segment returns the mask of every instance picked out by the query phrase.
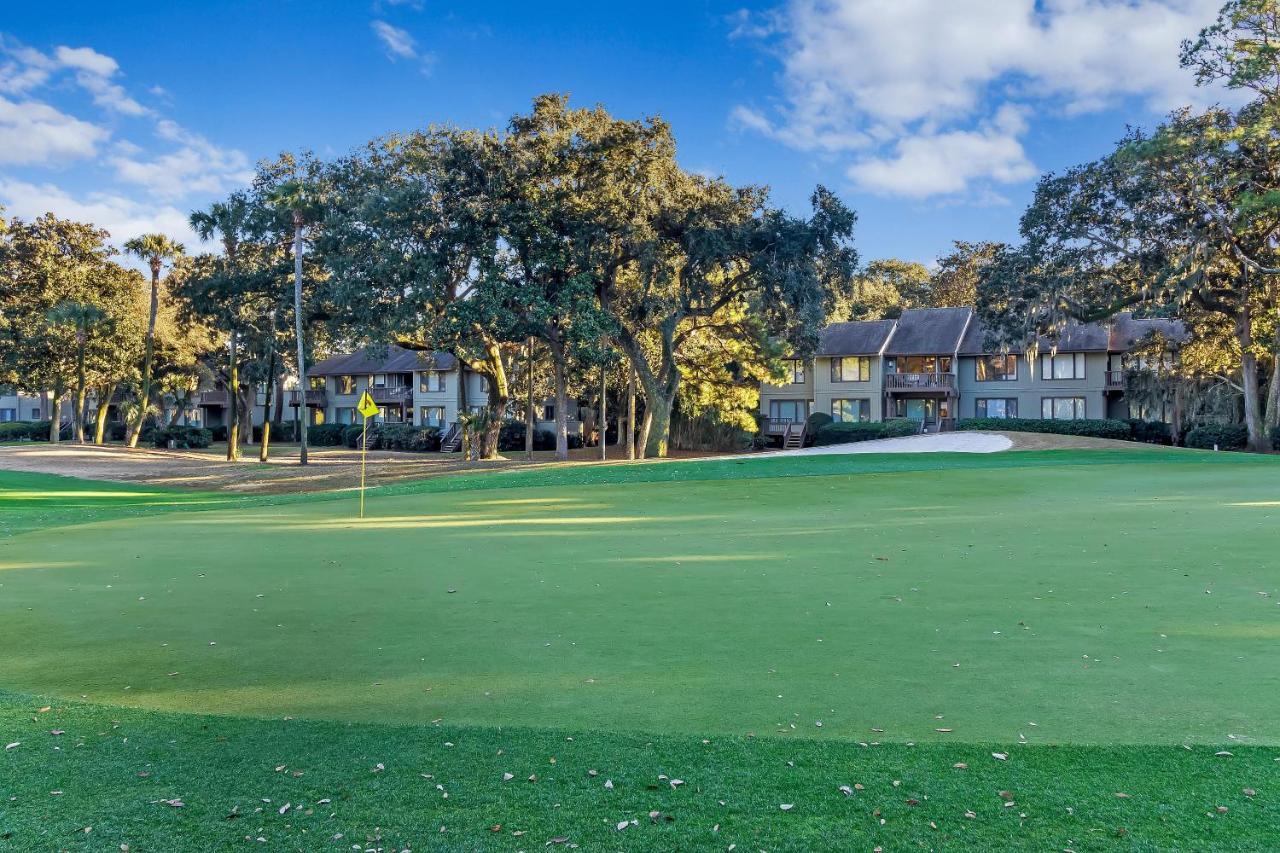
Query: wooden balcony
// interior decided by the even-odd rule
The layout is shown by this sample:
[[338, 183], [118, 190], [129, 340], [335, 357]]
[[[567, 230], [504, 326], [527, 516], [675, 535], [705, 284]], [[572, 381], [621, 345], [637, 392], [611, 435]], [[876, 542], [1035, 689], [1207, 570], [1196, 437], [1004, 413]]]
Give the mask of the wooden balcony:
[[229, 404], [229, 396], [227, 390], [224, 389], [220, 390], [200, 391], [197, 404], [198, 406], [221, 407], [227, 407]]
[[923, 392], [952, 394], [955, 390], [955, 375], [950, 373], [885, 373], [884, 378], [884, 390], [892, 392]]
[[784, 435], [792, 424], [797, 422], [792, 419], [788, 418], [770, 418], [765, 420], [764, 429], [764, 435], [779, 436]]
[[[314, 389], [306, 391], [306, 406], [309, 408], [325, 408], [327, 405], [327, 395], [325, 391], [320, 389]], [[289, 405], [296, 408], [299, 404], [299, 392], [296, 388], [289, 392], [290, 396]]]
[[1126, 371], [1120, 370], [1118, 371], [1107, 371], [1105, 375], [1105, 391], [1125, 391], [1127, 386], [1126, 381]]
[[380, 405], [411, 406], [413, 401], [412, 386], [399, 386], [397, 387], [372, 387], [368, 390], [376, 404]]

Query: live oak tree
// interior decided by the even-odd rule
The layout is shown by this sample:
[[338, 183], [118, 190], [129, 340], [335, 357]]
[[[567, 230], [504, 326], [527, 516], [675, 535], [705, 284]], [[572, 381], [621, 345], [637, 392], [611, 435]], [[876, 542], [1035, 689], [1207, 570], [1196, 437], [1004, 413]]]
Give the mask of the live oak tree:
[[850, 278], [847, 284], [838, 283], [833, 294], [833, 305], [828, 318], [829, 322], [839, 322], [896, 318], [906, 309], [931, 306], [932, 276], [927, 267], [919, 263], [890, 258], [872, 261]]
[[989, 241], [968, 242], [956, 240], [953, 244], [953, 250], [937, 260], [937, 268], [932, 274], [929, 288], [928, 307], [964, 307], [973, 305], [977, 297], [977, 287], [985, 268], [992, 263], [1003, 244]]
[[104, 333], [108, 309], [119, 310], [120, 292], [114, 285], [136, 281], [109, 261], [113, 251], [106, 244], [107, 233], [86, 224], [63, 220], [49, 214], [28, 222], [14, 218], [0, 238], [0, 382], [30, 393], [52, 393], [50, 441], [58, 441], [62, 398], [71, 387], [78, 387], [76, 421], [83, 417], [83, 398], [96, 357], [91, 364], [90, 343]]

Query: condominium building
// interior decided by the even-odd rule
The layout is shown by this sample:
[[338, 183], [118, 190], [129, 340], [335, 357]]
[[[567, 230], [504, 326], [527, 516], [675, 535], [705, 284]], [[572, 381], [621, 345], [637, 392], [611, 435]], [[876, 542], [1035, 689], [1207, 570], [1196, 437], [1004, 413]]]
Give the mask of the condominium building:
[[929, 431], [946, 430], [961, 418], [1031, 418], [1064, 419], [1145, 417], [1154, 420], [1169, 420], [1166, 411], [1136, 411], [1125, 398], [1125, 372], [1131, 365], [1134, 346], [1155, 331], [1174, 341], [1186, 337], [1182, 325], [1176, 320], [1134, 318], [1130, 313], [1121, 313], [1105, 323], [1071, 324], [1054, 340], [1041, 340], [1033, 359], [1022, 346], [999, 350], [989, 345], [987, 333], [971, 308], [906, 309], [898, 319], [835, 323], [824, 329], [815, 358], [789, 360], [787, 381], [780, 385], [763, 384], [760, 404], [769, 435], [783, 435], [790, 424], [803, 423], [814, 411], [828, 414], [836, 421], [880, 421], [892, 418], [915, 418]]

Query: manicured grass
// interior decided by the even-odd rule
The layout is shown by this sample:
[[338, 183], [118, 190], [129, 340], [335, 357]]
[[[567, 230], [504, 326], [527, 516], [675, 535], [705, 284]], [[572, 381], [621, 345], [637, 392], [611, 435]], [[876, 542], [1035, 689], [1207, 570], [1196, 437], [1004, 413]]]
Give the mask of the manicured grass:
[[0, 733], [21, 745], [0, 753], [0, 850], [218, 850], [543, 850], [557, 837], [584, 849], [669, 850], [798, 850], [1016, 849], [1037, 850], [1274, 850], [1277, 798], [1276, 749], [1234, 746], [1228, 758], [1207, 747], [882, 744], [760, 738], [632, 735], [593, 728], [575, 730], [441, 726], [401, 727], [294, 720], [252, 720], [117, 709], [0, 694]]
[[[0, 698], [0, 740], [23, 744], [0, 755], [0, 845], [106, 848], [174, 849], [173, 840], [198, 831], [210, 850], [260, 836], [283, 848], [349, 849], [382, 827], [387, 849], [534, 849], [561, 835], [588, 847], [790, 849], [957, 845], [1085, 850], [1110, 846], [1266, 849], [1280, 767], [1280, 673], [1275, 541], [1280, 489], [1275, 460], [1218, 454], [1076, 451], [966, 456], [843, 456], [561, 468], [444, 478], [374, 490], [362, 523], [352, 496], [247, 499], [0, 475], [0, 515], [19, 532], [0, 540], [0, 687], [21, 692]], [[302, 798], [314, 813], [276, 811]], [[677, 819], [649, 824], [652, 808]], [[658, 773], [687, 781], [672, 791]], [[151, 802], [180, 797], [182, 809]], [[865, 786], [847, 798], [839, 784]]]

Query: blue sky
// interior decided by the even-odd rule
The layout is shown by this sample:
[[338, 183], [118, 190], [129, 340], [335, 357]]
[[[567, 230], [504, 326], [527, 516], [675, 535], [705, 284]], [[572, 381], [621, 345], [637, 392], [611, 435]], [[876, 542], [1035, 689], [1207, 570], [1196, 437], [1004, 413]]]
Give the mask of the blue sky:
[[191, 241], [184, 216], [242, 183], [256, 160], [286, 150], [311, 149], [323, 156], [338, 155], [374, 136], [436, 122], [497, 127], [541, 92], [569, 92], [576, 104], [602, 103], [618, 117], [662, 116], [673, 125], [685, 167], [772, 187], [776, 203], [801, 212], [815, 183], [829, 185], [860, 213], [856, 244], [864, 260], [893, 256], [930, 263], [956, 239], [1015, 239], [1018, 218], [1040, 173], [1100, 156], [1129, 124], [1150, 124], [1172, 106], [1213, 100], [1216, 93], [1197, 91], [1177, 64], [1178, 42], [1211, 21], [1221, 0], [808, 0], [611, 3], [460, 2], [401, 0], [164, 3], [135, 0], [125, 4], [70, 2], [10, 5], [0, 20], [0, 204], [25, 218], [45, 212], [98, 222], [120, 240], [156, 228]]

